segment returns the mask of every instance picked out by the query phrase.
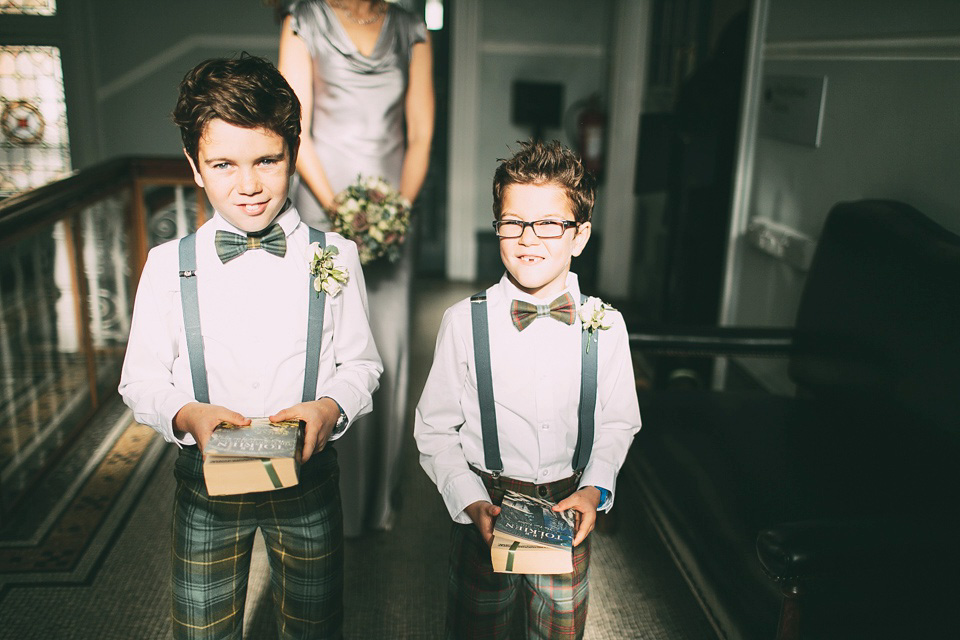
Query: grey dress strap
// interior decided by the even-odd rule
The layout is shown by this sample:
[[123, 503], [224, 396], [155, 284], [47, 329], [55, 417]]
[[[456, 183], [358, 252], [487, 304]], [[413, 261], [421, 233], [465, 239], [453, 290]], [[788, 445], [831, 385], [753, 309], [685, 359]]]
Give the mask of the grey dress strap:
[[[316, 393], [323, 326], [325, 301], [325, 294], [322, 290], [318, 292], [313, 288], [314, 275], [309, 272], [309, 296], [308, 319], [304, 383], [302, 397], [303, 403], [316, 400]], [[322, 251], [326, 246], [326, 234], [309, 226], [309, 243], [318, 242]]]
[[[200, 322], [196, 264], [196, 233], [182, 237], [179, 243], [179, 260], [181, 284], [181, 298], [188, 353], [195, 398], [198, 402], [209, 403], [209, 393]], [[313, 286], [314, 275], [309, 274], [309, 298], [303, 402], [315, 400], [319, 368], [319, 360], [322, 337], [325, 296], [324, 291], [316, 292]], [[310, 242], [318, 242], [321, 249], [326, 247], [325, 233], [308, 226]]]
[[199, 402], [209, 403], [209, 394], [200, 323], [198, 292], [196, 272], [196, 234], [192, 233], [180, 239], [179, 243], [180, 289], [185, 332], [195, 399]]
[[[480, 407], [481, 428], [486, 468], [496, 477], [502, 473], [503, 467], [500, 455], [490, 358], [490, 345], [485, 291], [471, 296], [471, 312], [474, 341], [474, 353], [477, 376], [478, 399]], [[591, 455], [594, 437], [596, 399], [598, 380], [598, 359], [599, 343], [589, 331], [583, 331], [581, 355], [581, 377], [578, 438], [572, 461], [573, 469], [580, 474], [585, 468]], [[586, 296], [581, 295], [581, 305], [586, 301]]]

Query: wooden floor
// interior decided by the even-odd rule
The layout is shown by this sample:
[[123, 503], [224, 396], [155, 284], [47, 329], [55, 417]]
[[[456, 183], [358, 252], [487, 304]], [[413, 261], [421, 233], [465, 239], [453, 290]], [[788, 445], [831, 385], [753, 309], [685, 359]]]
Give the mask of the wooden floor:
[[[60, 639], [169, 639], [169, 537], [175, 449], [151, 433], [137, 428], [118, 399], [100, 411], [98, 418], [42, 484], [0, 528], [0, 640]], [[440, 638], [442, 633], [449, 520], [436, 489], [419, 467], [410, 426], [404, 454], [403, 499], [395, 529], [346, 541], [346, 634], [348, 638]], [[715, 636], [641, 509], [630, 511], [621, 497], [613, 531], [593, 534], [590, 611], [586, 638], [593, 640], [631, 638], [683, 640], [712, 640]], [[411, 415], [428, 370], [442, 309], [480, 287], [427, 281], [418, 283], [411, 366]], [[252, 566], [246, 617], [246, 638], [275, 638], [268, 590], [268, 573], [261, 541]]]

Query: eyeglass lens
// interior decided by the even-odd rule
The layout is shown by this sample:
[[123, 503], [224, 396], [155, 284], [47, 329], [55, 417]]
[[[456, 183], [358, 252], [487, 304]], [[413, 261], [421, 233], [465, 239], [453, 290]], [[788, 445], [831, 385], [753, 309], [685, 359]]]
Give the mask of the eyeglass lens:
[[535, 235], [540, 238], [554, 238], [562, 236], [567, 227], [563, 222], [547, 220], [541, 220], [530, 222], [525, 222], [517, 220], [498, 221], [496, 224], [498, 235], [504, 238], [515, 238], [520, 237], [527, 226], [532, 227]]

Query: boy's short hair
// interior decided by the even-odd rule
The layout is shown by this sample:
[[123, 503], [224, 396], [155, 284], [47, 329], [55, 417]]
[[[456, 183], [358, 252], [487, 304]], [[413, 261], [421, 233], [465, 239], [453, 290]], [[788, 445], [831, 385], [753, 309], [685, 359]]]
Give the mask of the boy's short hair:
[[274, 65], [268, 60], [244, 53], [238, 58], [219, 58], [205, 60], [188, 72], [181, 82], [179, 97], [172, 115], [175, 122], [180, 128], [184, 148], [194, 162], [198, 163], [198, 145], [207, 125], [213, 120], [220, 119], [230, 124], [245, 128], [264, 128], [283, 137], [292, 156], [299, 145], [301, 108], [296, 94]]
[[493, 184], [493, 209], [495, 220], [501, 217], [504, 192], [508, 186], [515, 184], [528, 185], [543, 185], [552, 184], [561, 187], [571, 202], [576, 223], [584, 223], [590, 221], [596, 195], [596, 182], [593, 176], [586, 171], [576, 154], [556, 140], [546, 143], [535, 141], [520, 142], [522, 148], [509, 159], [500, 159], [500, 164], [495, 172]]

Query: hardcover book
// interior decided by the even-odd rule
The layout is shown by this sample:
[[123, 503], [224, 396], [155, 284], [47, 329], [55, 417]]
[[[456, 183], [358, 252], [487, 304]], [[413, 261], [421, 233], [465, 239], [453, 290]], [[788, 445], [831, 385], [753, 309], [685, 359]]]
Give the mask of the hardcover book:
[[204, 453], [203, 471], [208, 495], [228, 495], [273, 490], [298, 485], [303, 433], [300, 420], [292, 420], [273, 423], [266, 418], [252, 418], [250, 426], [240, 427], [226, 423], [219, 424], [207, 444]]
[[501, 512], [495, 523], [491, 557], [494, 571], [505, 573], [546, 574], [568, 573], [572, 571], [572, 545], [574, 534], [573, 511], [553, 512], [552, 507], [556, 504], [549, 501], [524, 495], [508, 490], [501, 505]]

